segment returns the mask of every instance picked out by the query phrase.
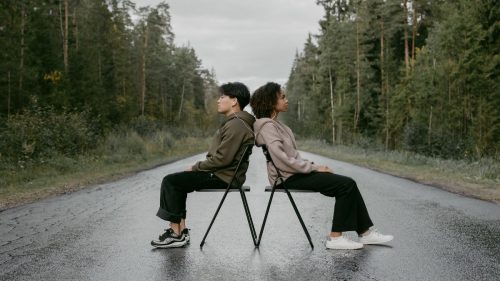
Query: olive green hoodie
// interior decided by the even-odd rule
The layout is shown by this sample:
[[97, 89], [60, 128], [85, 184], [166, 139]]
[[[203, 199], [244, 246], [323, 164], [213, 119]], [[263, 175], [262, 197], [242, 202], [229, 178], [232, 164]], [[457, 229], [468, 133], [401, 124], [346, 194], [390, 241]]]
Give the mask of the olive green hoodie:
[[[253, 124], [256, 120], [252, 115], [245, 111], [240, 111], [225, 118], [225, 119], [216, 133], [210, 146], [205, 160], [197, 162], [192, 168], [193, 171], [205, 171], [213, 173], [222, 180], [228, 183], [233, 175], [239, 160], [243, 155], [244, 145], [249, 144], [254, 144]], [[241, 163], [242, 165], [236, 177], [239, 183], [243, 184], [245, 180], [245, 176], [249, 162]]]

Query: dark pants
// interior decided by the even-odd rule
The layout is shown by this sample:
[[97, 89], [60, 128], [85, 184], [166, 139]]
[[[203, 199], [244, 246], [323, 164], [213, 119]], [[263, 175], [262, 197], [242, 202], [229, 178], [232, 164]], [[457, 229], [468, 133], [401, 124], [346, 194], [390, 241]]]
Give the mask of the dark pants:
[[200, 171], [186, 171], [167, 175], [164, 178], [161, 185], [160, 202], [160, 206], [157, 213], [157, 216], [164, 220], [174, 223], [180, 223], [181, 219], [186, 219], [186, 205], [187, 193], [206, 188], [218, 188], [223, 189], [227, 187], [227, 184], [212, 173]]
[[323, 172], [314, 172], [307, 174], [296, 174], [286, 180], [284, 184], [289, 189], [301, 189], [317, 191], [324, 195], [336, 198], [331, 232], [357, 231], [360, 234], [369, 229], [373, 224], [370, 218], [366, 207], [355, 181], [351, 178], [335, 174]]

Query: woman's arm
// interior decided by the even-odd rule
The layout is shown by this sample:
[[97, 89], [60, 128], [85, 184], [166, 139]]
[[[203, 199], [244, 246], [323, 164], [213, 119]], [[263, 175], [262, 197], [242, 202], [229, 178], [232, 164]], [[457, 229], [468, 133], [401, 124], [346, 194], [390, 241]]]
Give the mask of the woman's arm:
[[[283, 137], [287, 137], [280, 134], [276, 125], [270, 123], [266, 123], [262, 128], [260, 134], [264, 141], [272, 158], [276, 168], [282, 171], [290, 173], [308, 173], [319, 170], [320, 167], [312, 163], [312, 162], [295, 157], [299, 153], [292, 147], [286, 147], [290, 151], [285, 151], [284, 141]], [[295, 156], [288, 156], [293, 155]]]

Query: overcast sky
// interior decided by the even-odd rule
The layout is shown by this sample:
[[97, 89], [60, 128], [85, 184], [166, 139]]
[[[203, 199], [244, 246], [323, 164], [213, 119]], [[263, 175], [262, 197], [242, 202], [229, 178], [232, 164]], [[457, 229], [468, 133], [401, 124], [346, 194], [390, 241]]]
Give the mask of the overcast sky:
[[[215, 70], [218, 81], [222, 83], [226, 82], [239, 81], [245, 83], [252, 91], [269, 80], [284, 84], [288, 78], [296, 50], [302, 51], [308, 33], [317, 34], [319, 27], [318, 22], [324, 14], [322, 8], [316, 5], [314, 0], [169, 0], [170, 10], [176, 45], [185, 45], [190, 44], [195, 50], [204, 67]], [[136, 6], [154, 6], [162, 0], [135, 0]]]

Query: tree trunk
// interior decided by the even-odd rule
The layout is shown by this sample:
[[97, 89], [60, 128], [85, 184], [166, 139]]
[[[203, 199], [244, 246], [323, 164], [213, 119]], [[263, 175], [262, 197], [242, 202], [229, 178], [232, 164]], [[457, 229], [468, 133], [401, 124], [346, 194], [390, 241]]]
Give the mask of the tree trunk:
[[430, 148], [431, 142], [432, 125], [432, 120], [433, 106], [431, 106], [430, 109], [429, 121], [428, 130], [428, 145]]
[[388, 99], [386, 91], [386, 83], [384, 67], [385, 67], [384, 63], [384, 25], [383, 21], [381, 21], [381, 25], [380, 46], [380, 58], [381, 80], [381, 97], [383, 97], [385, 101], [385, 135], [385, 147], [386, 151], [388, 149], [389, 131], [388, 121], [389, 117]]
[[69, 13], [68, 0], [64, 0], [64, 28], [63, 45], [63, 49], [64, 69], [66, 73], [68, 70], [68, 15]]
[[99, 49], [98, 54], [98, 78], [99, 84], [102, 84], [102, 65], [101, 56], [101, 52]]
[[161, 107], [160, 109], [162, 113], [162, 118], [164, 118], [166, 113], [166, 99], [164, 94], [163, 93], [163, 85], [160, 81], [159, 86], [159, 93], [161, 101]]
[[[343, 121], [340, 117], [340, 120], [338, 120], [338, 124], [337, 137], [337, 142], [338, 144], [342, 144], [343, 123]], [[343, 103], [343, 95], [342, 91], [338, 91], [338, 106], [341, 107], [342, 107]]]
[[174, 118], [172, 112], [173, 114], [173, 101], [171, 96], [169, 94], [168, 101], [168, 117], [169, 115], [168, 119], [169, 121], [173, 121]]
[[12, 72], [8, 71], [8, 92], [7, 109], [7, 117], [10, 118], [11, 98], [11, 73]]
[[386, 134], [385, 139], [385, 149], [388, 150], [389, 146], [389, 111], [389, 99], [387, 95], [385, 100], [386, 102], [386, 119], [385, 130]]
[[297, 111], [298, 121], [301, 121], [301, 101], [299, 98], [298, 102], [298, 106]]
[[[415, 62], [416, 59], [415, 54], [415, 44], [418, 27], [417, 15], [416, 7], [414, 5], [413, 9], [413, 24], [412, 41], [412, 53], [411, 62], [411, 66], [413, 69]], [[412, 4], [415, 5], [414, 3]]]
[[384, 25], [383, 21], [381, 21], [381, 25], [380, 44], [380, 69], [381, 75], [380, 79], [381, 83], [381, 96], [384, 96], [384, 53]]
[[146, 24], [145, 31], [143, 42], [142, 56], [141, 59], [142, 59], [141, 64], [141, 115], [144, 116], [145, 103], [146, 85], [146, 53], [148, 42], [148, 27]]
[[182, 87], [181, 98], [178, 114], [178, 120], [180, 120], [182, 112], [183, 103], [184, 101], [185, 85], [186, 80], [184, 77]]
[[126, 90], [125, 75], [122, 79], [122, 94], [125, 99], [126, 96]]
[[75, 46], [75, 47], [78, 52], [79, 47], [78, 32], [77, 14], [77, 10], [76, 5], [73, 12], [73, 26], [74, 30]]
[[[26, 16], [26, 10], [24, 2], [21, 5], [22, 8], [21, 13], [21, 30], [20, 55], [19, 76], [19, 94], [21, 94], [23, 87], [23, 80], [24, 64], [25, 44], [25, 28], [26, 20], [25, 22]], [[10, 82], [10, 77], [9, 80]]]
[[407, 22], [408, 14], [408, 9], [407, 4], [408, 0], [404, 0], [403, 2], [404, 18], [403, 24], [404, 32], [404, 39], [405, 59], [405, 64], [406, 76], [408, 76], [409, 72], [409, 55], [408, 36]]
[[331, 112], [332, 128], [332, 143], [335, 144], [336, 133], [335, 130], [335, 122], [334, 109], [333, 90], [333, 83], [332, 78], [331, 69], [329, 69], [329, 75], [330, 93]]
[[359, 33], [359, 21], [356, 21], [356, 48], [357, 54], [356, 52], [357, 60], [356, 74], [357, 78], [357, 102], [354, 117], [354, 133], [356, 132], [358, 123], [359, 122], [360, 108], [360, 89], [361, 85], [360, 72], [360, 54]]

